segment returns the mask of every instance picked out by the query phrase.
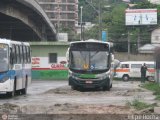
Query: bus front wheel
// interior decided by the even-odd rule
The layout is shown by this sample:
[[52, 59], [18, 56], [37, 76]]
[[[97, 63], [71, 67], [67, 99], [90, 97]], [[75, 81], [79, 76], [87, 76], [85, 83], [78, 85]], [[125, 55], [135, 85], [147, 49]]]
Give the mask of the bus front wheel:
[[10, 97], [14, 97], [16, 92], [16, 82], [15, 80], [13, 87], [13, 91], [9, 92], [7, 92], [7, 96]]
[[76, 90], [77, 88], [77, 87], [72, 85], [71, 88], [72, 90]]
[[111, 86], [112, 88], [112, 83], [111, 85], [109, 80], [107, 83], [107, 85], [103, 86], [103, 91], [107, 91], [105, 90], [110, 91]]

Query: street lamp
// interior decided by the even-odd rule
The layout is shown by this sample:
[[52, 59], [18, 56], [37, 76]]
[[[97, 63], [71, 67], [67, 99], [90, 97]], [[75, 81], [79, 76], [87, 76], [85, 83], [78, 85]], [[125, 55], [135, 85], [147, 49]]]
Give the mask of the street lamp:
[[80, 40], [82, 40], [82, 33], [83, 35], [82, 30], [82, 21], [83, 23], [82, 19], [83, 21], [82, 16], [83, 15], [82, 12], [83, 6], [80, 7], [81, 11], [81, 17], [79, 18], [81, 18], [80, 22], [81, 28]]

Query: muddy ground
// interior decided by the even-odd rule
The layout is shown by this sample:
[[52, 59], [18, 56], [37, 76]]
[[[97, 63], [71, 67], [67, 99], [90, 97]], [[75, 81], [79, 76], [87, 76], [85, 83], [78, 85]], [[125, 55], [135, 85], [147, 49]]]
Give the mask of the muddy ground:
[[[131, 81], [127, 82], [119, 81], [113, 81], [113, 87], [110, 91], [92, 90], [87, 90], [81, 91], [73, 90], [67, 85], [67, 81], [33, 81], [31, 85], [28, 90], [28, 95], [18, 95], [13, 98], [7, 98], [1, 95], [0, 101], [0, 113], [3, 115], [7, 114], [7, 116], [11, 118], [13, 117], [19, 119], [25, 118], [26, 119], [35, 119], [40, 120], [38, 119], [65, 120], [112, 120], [118, 120], [122, 119], [123, 120], [131, 118], [127, 115], [138, 114], [142, 114], [142, 111], [138, 111], [127, 105], [127, 103], [135, 100], [139, 100], [151, 104], [157, 102], [154, 100], [155, 96], [151, 92], [140, 87], [140, 81]], [[145, 112], [150, 115], [149, 111], [143, 111], [143, 115]], [[10, 116], [12, 115], [18, 115], [16, 116]]]

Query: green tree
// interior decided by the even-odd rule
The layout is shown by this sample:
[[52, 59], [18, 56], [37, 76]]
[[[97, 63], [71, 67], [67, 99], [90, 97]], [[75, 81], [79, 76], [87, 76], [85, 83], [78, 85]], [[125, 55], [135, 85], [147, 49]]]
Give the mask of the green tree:
[[[112, 3], [111, 7], [109, 11], [102, 7], [102, 30], [107, 30], [108, 34], [109, 40], [110, 41], [114, 42], [119, 51], [127, 51], [128, 35], [127, 36], [128, 30], [131, 34], [130, 36], [131, 46], [131, 50], [132, 48], [134, 52], [135, 51], [137, 44], [137, 40], [139, 36], [140, 38], [141, 45], [148, 43], [150, 43], [151, 39], [151, 31], [157, 27], [160, 23], [160, 14], [158, 11], [158, 25], [136, 26], [131, 26], [129, 27], [125, 25], [125, 9], [127, 9], [127, 4], [121, 3], [117, 3], [114, 1], [112, 1]], [[160, 5], [155, 5], [145, 0], [140, 2], [139, 1], [135, 1], [133, 2], [137, 4], [132, 8], [130, 9], [143, 9], [158, 8], [156, 9], [160, 10]], [[89, 39], [89, 37], [98, 39], [98, 24], [90, 30], [85, 32], [85, 36], [86, 34]], [[93, 20], [98, 21], [98, 16]]]

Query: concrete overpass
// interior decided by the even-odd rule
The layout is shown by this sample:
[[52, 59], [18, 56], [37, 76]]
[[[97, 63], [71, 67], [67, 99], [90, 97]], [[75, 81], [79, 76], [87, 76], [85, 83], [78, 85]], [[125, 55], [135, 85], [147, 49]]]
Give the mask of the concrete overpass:
[[0, 0], [0, 38], [4, 38], [21, 41], [55, 41], [57, 40], [55, 27], [53, 25], [43, 10], [38, 3], [34, 0]]

